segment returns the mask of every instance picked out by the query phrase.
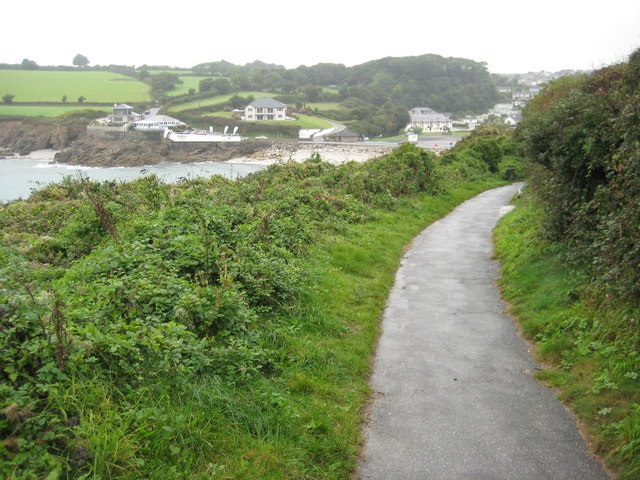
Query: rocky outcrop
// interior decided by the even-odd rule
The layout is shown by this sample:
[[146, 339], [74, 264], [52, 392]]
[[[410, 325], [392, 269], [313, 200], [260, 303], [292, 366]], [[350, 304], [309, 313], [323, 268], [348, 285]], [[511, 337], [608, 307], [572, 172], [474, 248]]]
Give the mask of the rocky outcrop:
[[302, 161], [318, 153], [322, 160], [334, 163], [343, 163], [347, 161], [362, 161], [390, 153], [393, 147], [372, 145], [312, 143], [301, 144], [296, 141], [249, 139], [236, 143], [174, 143], [160, 140], [162, 135], [153, 136], [130, 132], [107, 136], [88, 135], [85, 125], [57, 125], [42, 123], [32, 120], [0, 121], [0, 156], [10, 156], [14, 152], [24, 155], [36, 150], [47, 149], [59, 150], [55, 157], [55, 162], [76, 165], [111, 167], [116, 166], [141, 166], [169, 162], [189, 163], [211, 161], [224, 161], [233, 160], [270, 163], [289, 160]]
[[193, 144], [143, 140], [135, 136], [124, 136], [118, 140], [87, 136], [73, 142], [69, 147], [57, 153], [54, 162], [75, 165], [100, 166], [141, 166], [168, 162], [189, 163], [211, 161], [224, 161], [239, 157], [243, 157], [251, 155], [270, 146], [269, 142], [247, 140], [239, 143], [211, 143]]
[[72, 142], [83, 135], [86, 130], [86, 125], [58, 125], [39, 123], [35, 121], [20, 121], [17, 120], [0, 122], [0, 147], [4, 150], [18, 153], [22, 155], [26, 155], [35, 150], [50, 149], [60, 150], [68, 146]]

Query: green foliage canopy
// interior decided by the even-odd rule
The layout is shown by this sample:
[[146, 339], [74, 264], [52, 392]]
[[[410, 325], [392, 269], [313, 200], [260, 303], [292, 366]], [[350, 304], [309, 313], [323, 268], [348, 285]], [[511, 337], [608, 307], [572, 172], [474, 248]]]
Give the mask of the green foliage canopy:
[[640, 296], [640, 243], [637, 238], [640, 226], [640, 105], [640, 49], [632, 54], [627, 62], [604, 68], [589, 76], [562, 79], [547, 86], [526, 109], [524, 121], [518, 126], [517, 134], [526, 155], [538, 165], [531, 181], [546, 212], [546, 230], [549, 237], [555, 240], [565, 240], [570, 246], [569, 255], [571, 260], [586, 267], [602, 287], [616, 295], [637, 300]]

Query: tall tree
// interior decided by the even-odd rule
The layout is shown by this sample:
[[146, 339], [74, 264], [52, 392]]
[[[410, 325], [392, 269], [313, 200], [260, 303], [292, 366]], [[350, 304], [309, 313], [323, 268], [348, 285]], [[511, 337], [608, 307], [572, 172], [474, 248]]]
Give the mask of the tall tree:
[[85, 56], [81, 54], [77, 54], [74, 58], [73, 61], [73, 65], [75, 66], [82, 67], [86, 67], [90, 63], [89, 59]]
[[36, 70], [40, 67], [38, 65], [35, 61], [25, 58], [23, 60], [21, 65], [22, 69], [29, 70]]

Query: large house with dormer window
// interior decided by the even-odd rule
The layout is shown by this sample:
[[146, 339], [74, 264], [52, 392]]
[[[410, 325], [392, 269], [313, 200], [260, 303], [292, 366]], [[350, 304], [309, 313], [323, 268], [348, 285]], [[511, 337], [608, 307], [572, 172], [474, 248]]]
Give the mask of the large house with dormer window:
[[447, 115], [437, 112], [430, 108], [426, 107], [417, 107], [409, 110], [410, 122], [404, 130], [409, 131], [419, 127], [424, 132], [447, 132], [452, 130], [452, 120]]
[[244, 115], [244, 121], [250, 121], [281, 120], [286, 120], [286, 115], [287, 105], [272, 98], [259, 98], [252, 102], [245, 108]]
[[137, 121], [142, 119], [142, 115], [139, 114], [133, 111], [133, 107], [123, 103], [114, 105], [112, 112], [108, 117], [110, 123], [124, 124]]

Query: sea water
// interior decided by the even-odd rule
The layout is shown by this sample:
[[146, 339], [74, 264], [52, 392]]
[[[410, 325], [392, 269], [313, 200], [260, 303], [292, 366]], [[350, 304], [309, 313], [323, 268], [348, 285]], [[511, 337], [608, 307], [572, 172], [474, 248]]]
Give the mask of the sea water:
[[263, 169], [265, 165], [242, 163], [207, 162], [186, 164], [180, 163], [168, 163], [139, 167], [93, 167], [59, 164], [53, 162], [55, 150], [40, 150], [23, 157], [11, 157], [4, 159], [0, 159], [0, 202], [9, 202], [20, 198], [24, 199], [28, 198], [32, 191], [36, 190], [52, 183], [61, 182], [67, 175], [77, 179], [81, 175], [93, 181], [103, 181], [107, 180], [126, 181], [153, 174], [157, 175], [161, 180], [168, 183], [184, 178], [209, 177], [213, 175], [220, 175], [232, 180]]

